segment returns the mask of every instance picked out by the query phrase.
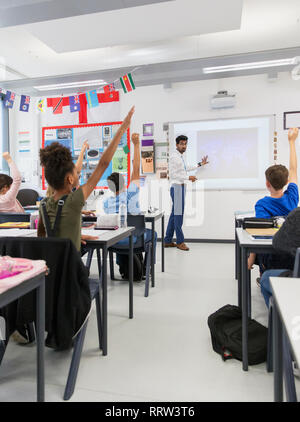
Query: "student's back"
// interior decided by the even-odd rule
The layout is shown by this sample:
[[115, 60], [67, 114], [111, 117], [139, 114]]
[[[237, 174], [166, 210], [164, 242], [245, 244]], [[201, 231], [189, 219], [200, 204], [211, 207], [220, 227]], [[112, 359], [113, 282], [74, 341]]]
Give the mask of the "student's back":
[[255, 206], [255, 214], [257, 218], [270, 218], [274, 216], [287, 216], [293, 209], [297, 207], [299, 200], [299, 195], [298, 188], [297, 184], [293, 183], [289, 183], [287, 188], [282, 197], [276, 198], [270, 196], [266, 196], [258, 201]]
[[[258, 200], [255, 206], [255, 213], [257, 218], [269, 218], [275, 216], [287, 216], [293, 209], [297, 207], [299, 200], [297, 173], [297, 160], [295, 144], [298, 134], [298, 128], [289, 129], [288, 137], [290, 152], [290, 156], [289, 171], [284, 165], [274, 165], [268, 168], [265, 173], [266, 179], [266, 186], [270, 193], [270, 195]], [[289, 181], [288, 188], [284, 191], [284, 188]]]

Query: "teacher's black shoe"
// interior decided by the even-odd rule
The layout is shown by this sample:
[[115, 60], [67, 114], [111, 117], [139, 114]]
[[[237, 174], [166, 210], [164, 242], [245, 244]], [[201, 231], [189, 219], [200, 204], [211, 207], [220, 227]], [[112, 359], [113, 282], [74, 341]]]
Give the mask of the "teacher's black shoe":
[[183, 242], [181, 243], [176, 245], [178, 249], [185, 251], [189, 251], [189, 249], [185, 243]]

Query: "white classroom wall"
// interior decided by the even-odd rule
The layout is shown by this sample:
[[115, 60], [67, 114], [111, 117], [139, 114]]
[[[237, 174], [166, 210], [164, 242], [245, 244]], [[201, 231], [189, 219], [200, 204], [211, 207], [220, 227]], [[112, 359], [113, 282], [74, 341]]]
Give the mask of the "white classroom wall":
[[[267, 75], [260, 75], [214, 80], [179, 83], [173, 84], [172, 90], [165, 90], [162, 85], [138, 88], [133, 92], [126, 94], [121, 93], [120, 102], [120, 117], [123, 118], [132, 105], [137, 106], [131, 130], [142, 133], [142, 123], [154, 123], [154, 138], [156, 142], [164, 142], [166, 138], [162, 128], [164, 122], [242, 117], [276, 114], [276, 127], [278, 134], [278, 162], [288, 166], [288, 151], [287, 132], [283, 131], [283, 111], [300, 111], [300, 81], [293, 81], [288, 72], [278, 74], [278, 80], [272, 83], [267, 81]], [[264, 191], [206, 191], [202, 193], [198, 190], [196, 201], [198, 207], [203, 207], [203, 224], [191, 225], [191, 221], [187, 221], [189, 225], [184, 228], [186, 238], [203, 239], [234, 239], [234, 222], [233, 213], [237, 210], [251, 210], [258, 199], [268, 193]], [[55, 116], [51, 115], [51, 108], [42, 118], [35, 111], [33, 106], [29, 113], [21, 113], [16, 106], [10, 113], [10, 136], [12, 153], [16, 153], [16, 146], [17, 132], [24, 130], [32, 130], [32, 136], [34, 147], [32, 161], [36, 163], [39, 144], [41, 140], [41, 127], [50, 124], [62, 124], [63, 115], [56, 121]], [[235, 108], [224, 110], [210, 110], [209, 97], [223, 88], [237, 95], [237, 103]], [[88, 123], [101, 122], [95, 114], [94, 121]], [[65, 124], [72, 124], [67, 117]], [[299, 142], [296, 150], [300, 153]], [[74, 117], [77, 124], [77, 112]], [[270, 139], [270, 148], [274, 140]], [[146, 176], [150, 180], [154, 176]]]

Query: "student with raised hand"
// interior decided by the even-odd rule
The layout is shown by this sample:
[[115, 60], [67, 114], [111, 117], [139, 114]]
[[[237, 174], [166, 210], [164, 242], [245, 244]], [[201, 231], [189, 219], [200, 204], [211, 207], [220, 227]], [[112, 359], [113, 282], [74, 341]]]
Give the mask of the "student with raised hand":
[[[266, 186], [270, 193], [270, 196], [266, 196], [258, 201], [255, 206], [255, 216], [258, 218], [270, 218], [274, 216], [287, 216], [291, 211], [297, 207], [299, 200], [297, 169], [297, 159], [295, 142], [298, 136], [298, 128], [291, 128], [288, 133], [288, 137], [290, 153], [289, 164], [289, 171], [284, 165], [274, 165], [268, 168], [265, 173], [266, 177]], [[248, 270], [252, 269], [256, 257], [255, 253], [251, 253], [248, 259]], [[260, 262], [260, 269], [262, 273], [267, 264], [265, 259]], [[284, 187], [288, 184], [287, 188], [284, 192]]]
[[[140, 181], [140, 141], [138, 133], [132, 133], [131, 140], [134, 146], [134, 152], [133, 165], [129, 187], [126, 189], [124, 177], [119, 173], [115, 172], [110, 175], [107, 180], [109, 189], [114, 193], [114, 196], [108, 198], [103, 202], [103, 207], [106, 214], [110, 214], [119, 213], [119, 208], [121, 203], [125, 203], [128, 214], [140, 214], [141, 212], [139, 201]], [[146, 229], [144, 236], [144, 240], [146, 243], [152, 240], [152, 229]], [[129, 244], [128, 238], [119, 241], [117, 245], [122, 245]], [[120, 265], [121, 261], [124, 256], [117, 254], [116, 262]], [[155, 231], [154, 254], [155, 256], [157, 234]]]
[[[76, 167], [73, 162], [70, 150], [57, 142], [55, 142], [45, 148], [40, 150], [40, 158], [41, 164], [44, 168], [46, 181], [53, 189], [53, 195], [41, 201], [46, 201], [46, 208], [52, 228], [54, 223], [58, 209], [58, 201], [67, 195], [64, 201], [59, 225], [56, 236], [62, 238], [68, 238], [72, 240], [79, 252], [81, 245], [81, 212], [86, 200], [95, 188], [112, 159], [122, 137], [130, 125], [132, 117], [134, 113], [134, 107], [132, 107], [125, 119], [107, 148], [104, 152], [94, 171], [85, 184], [73, 192], [73, 188], [78, 186], [79, 179]], [[46, 236], [44, 218], [41, 209], [41, 204], [38, 231], [38, 236]]]
[[16, 165], [12, 159], [9, 152], [4, 152], [3, 157], [7, 162], [10, 168], [11, 176], [4, 174], [0, 174], [0, 212], [13, 213], [25, 213], [24, 209], [16, 198], [21, 184], [21, 176], [19, 171]]

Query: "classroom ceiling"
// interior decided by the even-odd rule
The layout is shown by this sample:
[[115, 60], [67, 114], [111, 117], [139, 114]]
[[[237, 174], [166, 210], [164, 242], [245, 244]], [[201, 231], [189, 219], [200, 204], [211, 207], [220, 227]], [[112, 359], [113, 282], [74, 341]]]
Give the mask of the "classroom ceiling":
[[[217, 0], [124, 1], [68, 0], [0, 0], [0, 87], [11, 88], [21, 93], [26, 91], [30, 95], [41, 95], [33, 86], [45, 84], [100, 79], [110, 82], [127, 72], [135, 69], [134, 76], [137, 85], [145, 85], [262, 73], [290, 70], [293, 66], [232, 72], [225, 74], [204, 75], [201, 68], [208, 66], [268, 60], [300, 56], [300, 0]], [[40, 13], [31, 13], [32, 19], [28, 22], [28, 14], [24, 13], [24, 7]], [[42, 13], [50, 9], [56, 13], [55, 19]], [[80, 10], [79, 3], [87, 6]], [[50, 94], [61, 93], [60, 89]], [[16, 16], [12, 21], [13, 11]]]

